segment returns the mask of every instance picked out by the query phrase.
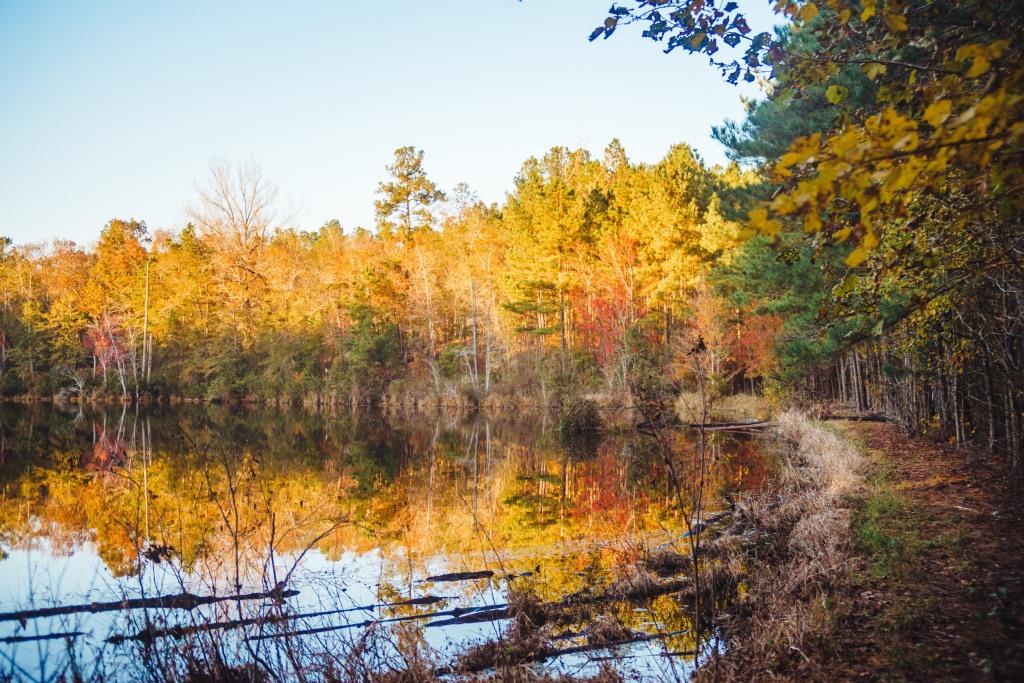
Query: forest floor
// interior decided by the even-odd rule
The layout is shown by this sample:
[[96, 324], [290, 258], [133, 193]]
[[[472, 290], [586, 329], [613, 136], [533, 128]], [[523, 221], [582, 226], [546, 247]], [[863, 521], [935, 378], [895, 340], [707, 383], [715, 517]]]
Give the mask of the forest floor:
[[869, 458], [867, 490], [854, 506], [851, 529], [856, 550], [853, 595], [824, 651], [819, 651], [815, 668], [828, 680], [988, 681], [1024, 680], [1024, 491], [1008, 482], [1002, 465], [987, 455], [907, 436], [893, 425], [863, 422], [833, 423], [841, 434], [859, 445]]

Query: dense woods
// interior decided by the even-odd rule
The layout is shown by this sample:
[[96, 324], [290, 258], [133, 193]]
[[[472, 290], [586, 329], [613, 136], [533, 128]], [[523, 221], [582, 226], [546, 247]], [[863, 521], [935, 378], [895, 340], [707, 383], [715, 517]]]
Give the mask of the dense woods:
[[484, 207], [464, 185], [445, 196], [426, 175], [423, 151], [401, 147], [380, 186], [377, 230], [345, 230], [335, 221], [309, 233], [276, 221], [273, 188], [256, 167], [215, 167], [182, 231], [151, 233], [140, 221], [116, 219], [104, 226], [94, 249], [61, 242], [46, 246], [6, 246], [3, 255], [3, 389], [6, 395], [108, 397], [135, 400], [177, 397], [233, 400], [377, 402], [381, 399], [474, 404], [496, 391], [521, 393], [527, 401], [556, 405], [567, 392], [629, 393], [639, 363], [659, 362], [667, 349], [696, 332], [720, 343], [720, 373], [763, 377], [768, 347], [761, 355], [739, 352], [742, 337], [771, 327], [755, 315], [742, 327], [710, 295], [708, 276], [714, 262], [728, 260], [738, 244], [734, 193], [752, 178], [736, 170], [709, 170], [689, 148], [680, 144], [655, 165], [633, 164], [615, 141], [600, 160], [583, 150], [557, 148], [525, 162], [504, 205]]
[[590, 38], [608, 37], [621, 25], [642, 24], [645, 36], [666, 49], [704, 55], [729, 81], [766, 79], [768, 97], [751, 105], [746, 121], [726, 123], [715, 132], [736, 161], [748, 162], [763, 171], [744, 225], [771, 243], [771, 250], [749, 242], [722, 279], [722, 287], [741, 310], [769, 310], [782, 314], [784, 322], [776, 347], [779, 372], [799, 393], [822, 396], [888, 414], [912, 432], [930, 431], [959, 445], [970, 444], [1005, 454], [1018, 471], [1022, 444], [1022, 304], [1024, 236], [1021, 229], [1024, 71], [1021, 67], [1022, 4], [1018, 3], [875, 1], [777, 2], [773, 8], [790, 23], [774, 33], [749, 25], [742, 13], [749, 3], [647, 1], [617, 5]]

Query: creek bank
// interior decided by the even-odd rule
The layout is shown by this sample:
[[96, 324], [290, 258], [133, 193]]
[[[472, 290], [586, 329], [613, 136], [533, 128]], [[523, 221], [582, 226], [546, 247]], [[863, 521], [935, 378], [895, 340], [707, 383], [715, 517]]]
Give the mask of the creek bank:
[[704, 542], [707, 561], [717, 564], [740, 587], [713, 617], [726, 647], [714, 653], [696, 673], [696, 680], [762, 680], [775, 677], [802, 679], [813, 677], [809, 656], [819, 644], [833, 638], [839, 627], [835, 606], [845, 601], [852, 584], [850, 562], [853, 552], [849, 531], [854, 499], [863, 488], [866, 459], [853, 444], [800, 412], [792, 411], [781, 414], [772, 432], [779, 462], [776, 485], [737, 502], [730, 527]]

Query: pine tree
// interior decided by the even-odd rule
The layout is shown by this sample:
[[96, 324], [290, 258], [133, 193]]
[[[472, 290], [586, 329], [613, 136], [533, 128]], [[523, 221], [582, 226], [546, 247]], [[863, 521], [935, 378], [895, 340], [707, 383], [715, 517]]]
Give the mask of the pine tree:
[[446, 196], [427, 175], [423, 167], [424, 152], [407, 145], [396, 150], [394, 154], [394, 162], [386, 167], [391, 180], [379, 183], [378, 192], [381, 198], [374, 202], [379, 229], [386, 233], [397, 231], [403, 240], [407, 240], [416, 229], [432, 227], [434, 222], [433, 207]]

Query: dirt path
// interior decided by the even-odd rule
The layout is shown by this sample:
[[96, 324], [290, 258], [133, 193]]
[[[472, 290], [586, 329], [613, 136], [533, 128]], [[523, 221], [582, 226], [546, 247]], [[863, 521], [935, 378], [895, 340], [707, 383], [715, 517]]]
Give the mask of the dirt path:
[[858, 552], [857, 582], [852, 607], [841, 621], [839, 642], [824, 657], [825, 670], [833, 672], [832, 680], [1001, 681], [1024, 679], [1024, 490], [1007, 485], [1000, 464], [987, 456], [905, 436], [892, 425], [849, 422], [838, 427], [851, 438], [862, 443], [871, 458], [871, 490], [856, 511], [852, 528]]

